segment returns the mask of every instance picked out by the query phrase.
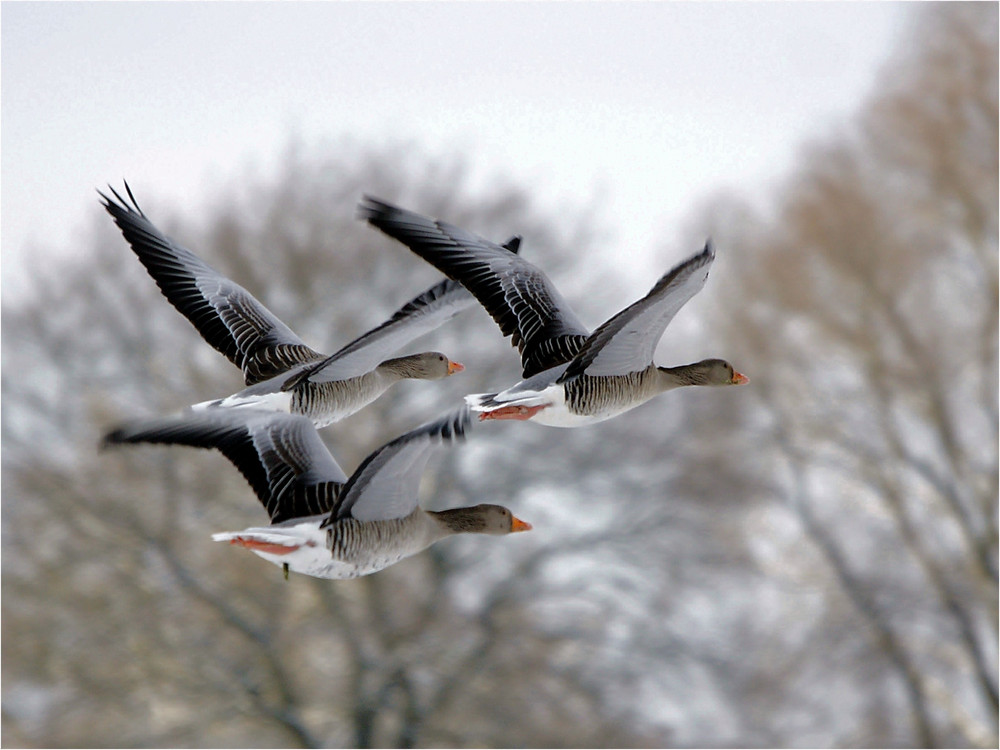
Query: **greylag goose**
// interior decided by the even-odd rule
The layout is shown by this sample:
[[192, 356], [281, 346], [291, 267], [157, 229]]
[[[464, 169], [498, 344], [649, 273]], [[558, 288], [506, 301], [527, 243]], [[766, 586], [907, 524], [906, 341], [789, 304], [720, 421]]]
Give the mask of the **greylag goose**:
[[[170, 303], [192, 323], [206, 341], [241, 369], [249, 387], [229, 397], [197, 404], [192, 408], [249, 407], [307, 415], [319, 428], [357, 412], [403, 378], [436, 380], [463, 370], [462, 365], [435, 351], [388, 359], [389, 355], [420, 335], [430, 332], [475, 301], [460, 284], [446, 278], [401, 307], [385, 322], [328, 356], [313, 350], [251, 294], [159, 231], [144, 215], [126, 183], [127, 202], [114, 188], [109, 188], [118, 202], [101, 193], [103, 204], [140, 260]], [[517, 253], [520, 238], [515, 236], [504, 245], [508, 252]]]
[[241, 546], [284, 569], [321, 578], [346, 579], [374, 573], [419, 552], [443, 538], [460, 533], [500, 535], [530, 530], [531, 525], [517, 518], [505, 507], [485, 504], [435, 512], [425, 511], [418, 507], [418, 485], [428, 459], [437, 447], [464, 435], [470, 420], [470, 411], [465, 407], [395, 438], [370, 454], [348, 480], [309, 420], [303, 416], [253, 410], [217, 410], [137, 422], [111, 431], [104, 439], [104, 446], [127, 443], [166, 443], [218, 449], [240, 470], [270, 515], [272, 525], [216, 534], [211, 538]]
[[662, 276], [647, 294], [589, 333], [545, 274], [537, 267], [497, 245], [465, 230], [365, 196], [358, 208], [359, 217], [399, 241], [453, 279], [461, 281], [491, 315], [505, 336], [510, 335], [521, 356], [523, 380], [501, 392], [466, 396], [467, 403], [485, 419], [529, 420], [550, 426], [575, 427], [605, 420], [632, 409], [666, 390], [689, 385], [740, 385], [749, 381], [724, 360], [710, 359], [677, 367], [657, 367], [651, 359], [664, 330], [682, 306], [704, 286], [714, 254], [711, 244]]

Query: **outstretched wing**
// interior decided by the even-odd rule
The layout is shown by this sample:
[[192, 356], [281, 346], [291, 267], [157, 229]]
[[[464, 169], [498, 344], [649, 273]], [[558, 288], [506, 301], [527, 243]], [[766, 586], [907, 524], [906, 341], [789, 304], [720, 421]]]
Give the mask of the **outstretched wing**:
[[240, 409], [215, 411], [138, 421], [124, 425], [106, 435], [102, 444], [145, 443], [175, 444], [217, 449], [235, 465], [250, 484], [274, 523], [307, 516], [330, 513], [347, 478], [322, 441], [309, 419], [296, 415]]
[[645, 370], [652, 361], [655, 349], [666, 327], [683, 305], [702, 289], [707, 279], [710, 267], [715, 257], [711, 242], [707, 242], [702, 251], [676, 266], [660, 278], [648, 294], [620, 312], [597, 328], [557, 382], [563, 382], [584, 373], [597, 376], [621, 374]]
[[[346, 379], [372, 370], [397, 350], [417, 338], [435, 329], [462, 311], [475, 304], [475, 298], [459, 283], [450, 279], [444, 279], [407, 303], [382, 324], [359, 337], [308, 370], [304, 377], [313, 382], [324, 382]], [[517, 254], [521, 237], [515, 236], [502, 246], [508, 251]]]
[[463, 436], [471, 421], [471, 411], [466, 407], [462, 407], [438, 419], [408, 432], [377, 449], [364, 460], [345, 485], [337, 505], [328, 523], [350, 517], [363, 521], [386, 520], [406, 517], [417, 508], [419, 483], [428, 459], [437, 447]]
[[366, 195], [359, 206], [359, 217], [401, 242], [450, 277], [459, 281], [474, 295], [520, 352], [524, 378], [568, 361], [579, 351], [588, 335], [587, 330], [545, 274], [534, 265], [483, 238], [454, 226], [394, 206]]
[[126, 182], [127, 202], [115, 189], [109, 188], [117, 202], [100, 192], [104, 205], [135, 253], [171, 304], [193, 324], [205, 340], [241, 369], [248, 385], [276, 376], [296, 365], [320, 359], [324, 356], [308, 347], [281, 321], [242, 287], [216, 271], [190, 251], [169, 239], [144, 216]]

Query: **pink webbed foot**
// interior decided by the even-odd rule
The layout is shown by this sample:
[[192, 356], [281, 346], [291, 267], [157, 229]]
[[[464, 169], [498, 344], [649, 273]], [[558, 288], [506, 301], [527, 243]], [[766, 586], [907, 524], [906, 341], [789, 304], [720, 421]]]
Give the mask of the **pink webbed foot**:
[[259, 541], [251, 538], [237, 537], [230, 540], [230, 544], [242, 546], [249, 549], [263, 552], [275, 555], [282, 555], [289, 554], [300, 548], [300, 545], [287, 546], [266, 542]]
[[530, 419], [547, 406], [546, 404], [535, 406], [511, 405], [502, 407], [488, 412], [482, 412], [479, 416], [480, 421], [491, 420], [515, 420], [524, 421]]

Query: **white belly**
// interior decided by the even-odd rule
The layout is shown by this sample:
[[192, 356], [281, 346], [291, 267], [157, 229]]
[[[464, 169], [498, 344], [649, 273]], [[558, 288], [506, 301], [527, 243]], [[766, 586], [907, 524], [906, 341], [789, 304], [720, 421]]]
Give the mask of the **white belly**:
[[327, 546], [327, 532], [318, 528], [319, 521], [312, 521], [294, 525], [248, 528], [243, 531], [218, 533], [212, 535], [213, 540], [239, 544], [238, 539], [250, 540], [254, 543], [261, 543], [286, 547], [289, 551], [266, 551], [258, 548], [248, 547], [251, 552], [279, 567], [288, 566], [289, 571], [325, 579], [351, 579], [377, 572], [416, 552], [391, 552], [381, 556], [374, 556], [362, 562], [347, 561], [335, 558]]
[[545, 405], [542, 409], [535, 413], [528, 421], [552, 427], [575, 428], [603, 421], [617, 415], [627, 409], [612, 409], [594, 414], [582, 415], [571, 412], [565, 401], [565, 392], [562, 385], [552, 384], [540, 390], [524, 388], [523, 382], [495, 395], [492, 400], [501, 406], [486, 406], [481, 403], [481, 394], [466, 396], [466, 401], [474, 411], [487, 412], [494, 408], [501, 408], [505, 406], [519, 406], [530, 407]]
[[621, 412], [591, 415], [578, 415], [569, 411], [563, 403], [559, 405], [543, 409], [533, 416], [529, 421], [540, 424], [553, 427], [570, 428], [579, 427], [604, 421], [614, 416]]
[[333, 559], [329, 550], [324, 547], [302, 547], [286, 555], [277, 555], [258, 550], [251, 550], [255, 554], [282, 568], [287, 563], [290, 571], [319, 578], [330, 579], [351, 579], [376, 571], [376, 569], [369, 570], [361, 569], [356, 565]]

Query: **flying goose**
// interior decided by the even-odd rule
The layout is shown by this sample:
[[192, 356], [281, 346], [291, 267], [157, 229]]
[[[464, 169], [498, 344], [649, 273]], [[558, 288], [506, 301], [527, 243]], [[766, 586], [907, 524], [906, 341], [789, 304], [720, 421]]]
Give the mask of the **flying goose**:
[[739, 385], [750, 381], [724, 360], [710, 359], [677, 367], [657, 367], [652, 360], [657, 343], [677, 311], [703, 287], [715, 254], [710, 244], [662, 276], [648, 293], [589, 333], [546, 275], [532, 264], [489, 241], [457, 227], [365, 196], [359, 206], [358, 216], [399, 241], [453, 279], [460, 281], [481, 303], [520, 352], [524, 379], [502, 392], [466, 395], [466, 402], [485, 419], [531, 420], [548, 426], [575, 427], [602, 421], [638, 406], [663, 391], [687, 385]]
[[215, 410], [136, 422], [118, 428], [105, 436], [103, 446], [127, 443], [166, 443], [218, 449], [240, 470], [268, 512], [272, 525], [213, 535], [212, 539], [242, 546], [284, 569], [321, 578], [340, 579], [353, 578], [377, 572], [452, 534], [465, 533], [500, 535], [530, 530], [531, 525], [517, 518], [504, 506], [484, 504], [435, 512], [418, 508], [418, 485], [428, 459], [437, 447], [463, 436], [471, 419], [468, 407], [464, 407], [415, 429], [383, 445], [368, 456], [348, 479], [328, 450], [310, 420], [302, 416], [256, 410]]
[[[313, 350], [245, 289], [215, 270], [195, 255], [160, 232], [143, 214], [126, 182], [127, 201], [110, 186], [116, 202], [99, 191], [104, 206], [169, 302], [194, 325], [205, 340], [242, 370], [248, 388], [226, 398], [196, 404], [193, 408], [246, 407], [282, 411], [308, 416], [318, 428], [344, 418], [370, 403], [401, 379], [439, 379], [465, 369], [438, 352], [427, 352], [389, 359], [389, 355], [421, 335], [429, 332], [475, 302], [469, 293], [457, 283], [446, 278], [408, 302], [383, 323], [328, 356]], [[503, 247], [516, 254], [521, 239], [515, 235]]]

